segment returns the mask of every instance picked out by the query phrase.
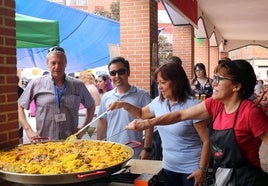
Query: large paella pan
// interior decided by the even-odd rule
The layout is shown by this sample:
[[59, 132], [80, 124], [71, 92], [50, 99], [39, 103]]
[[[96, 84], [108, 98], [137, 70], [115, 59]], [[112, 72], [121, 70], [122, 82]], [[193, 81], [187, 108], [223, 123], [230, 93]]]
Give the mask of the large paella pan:
[[27, 184], [63, 184], [87, 181], [107, 176], [119, 170], [124, 167], [128, 160], [132, 158], [134, 151], [129, 146], [117, 143], [97, 140], [78, 140], [74, 141], [51, 141], [34, 144], [21, 145], [8, 150], [0, 151], [0, 177], [8, 181]]

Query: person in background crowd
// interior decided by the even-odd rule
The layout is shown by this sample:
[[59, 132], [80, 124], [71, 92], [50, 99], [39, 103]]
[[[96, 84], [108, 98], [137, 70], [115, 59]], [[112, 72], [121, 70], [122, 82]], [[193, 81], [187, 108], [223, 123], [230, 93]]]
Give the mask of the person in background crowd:
[[214, 71], [213, 89], [214, 89], [212, 97], [207, 99], [199, 104], [184, 110], [175, 111], [149, 120], [135, 120], [126, 127], [132, 130], [143, 130], [158, 125], [166, 125], [195, 118], [206, 119], [212, 116], [214, 121], [210, 127], [211, 131], [210, 138], [211, 138], [212, 150], [215, 162], [215, 169], [216, 185], [257, 186], [263, 186], [264, 183], [268, 183], [268, 174], [261, 169], [259, 154], [259, 149], [262, 141], [268, 146], [268, 116], [250, 100], [248, 98], [253, 94], [256, 81], [256, 76], [252, 67], [246, 60], [236, 60], [232, 61], [224, 61], [217, 66]]
[[[20, 123], [19, 124], [19, 131], [18, 129], [19, 135], [19, 143], [22, 144], [23, 142], [23, 129]], [[17, 84], [17, 88], [18, 100], [24, 91], [24, 89], [18, 85]], [[20, 79], [17, 75], [16, 77], [17, 79], [17, 83], [19, 83]]]
[[[101, 97], [99, 93], [98, 89], [96, 85], [96, 80], [94, 75], [90, 71], [86, 70], [79, 73], [79, 79], [84, 83], [95, 102], [95, 109], [94, 118], [97, 114], [100, 103]], [[87, 131], [90, 138], [91, 138], [95, 131], [97, 123], [97, 121], [94, 121], [89, 127]], [[83, 104], [80, 104], [79, 114], [79, 118], [84, 117], [85, 113], [85, 110]], [[86, 139], [88, 135], [84, 135], [82, 138], [82, 139]], [[79, 119], [80, 122], [82, 119]], [[82, 123], [79, 123], [79, 124], [80, 125]]]
[[225, 57], [221, 58], [218, 62], [219, 65], [220, 63], [226, 61], [230, 61], [232, 60], [228, 57]]
[[254, 93], [257, 95], [261, 93], [262, 91], [263, 93], [264, 87], [264, 81], [260, 79], [259, 80], [258, 79], [254, 89]]
[[96, 78], [94, 74], [92, 72], [88, 71], [91, 75], [94, 81], [94, 85], [96, 86], [97, 82]]
[[169, 57], [167, 61], [170, 62], [176, 62], [180, 65], [182, 65], [182, 63], [181, 59], [177, 56], [171, 56], [170, 59]]
[[262, 98], [260, 102], [261, 107], [262, 106], [264, 106], [268, 107], [268, 85], [264, 85], [263, 91], [261, 92], [262, 96]]
[[30, 104], [29, 112], [28, 116], [31, 117], [35, 117], [36, 107], [35, 102], [33, 99]]
[[[129, 84], [128, 79], [130, 75], [130, 67], [128, 61], [122, 57], [115, 57], [109, 62], [108, 67], [110, 77], [115, 87], [114, 89], [104, 94], [101, 99], [101, 102], [98, 114], [99, 115], [103, 113], [108, 109], [110, 104], [116, 100], [125, 101], [130, 103], [134, 105], [142, 107], [150, 103], [151, 99], [148, 93], [141, 89], [135, 86]], [[106, 139], [106, 140], [120, 143], [125, 144], [133, 140], [143, 143], [143, 132], [126, 131], [125, 128], [126, 124], [132, 121], [135, 117], [131, 116], [127, 111], [122, 109], [117, 110], [109, 111], [99, 120], [97, 127], [97, 139], [102, 140]], [[144, 147], [136, 148], [134, 150], [134, 154], [133, 158], [138, 158], [145, 159], [149, 158], [151, 150], [152, 132], [153, 132], [152, 128], [145, 130], [145, 136]]]
[[110, 78], [109, 75], [105, 74], [102, 74], [98, 76], [97, 81], [97, 85], [99, 92], [99, 93], [101, 96], [101, 98], [103, 94], [113, 89], [114, 88], [113, 86]]
[[263, 89], [259, 94], [255, 94], [255, 99], [252, 101], [259, 107], [268, 115], [268, 86], [263, 86]]
[[[157, 128], [162, 139], [163, 157], [163, 172], [165, 184], [167, 186], [185, 186], [204, 185], [206, 178], [206, 171], [210, 154], [209, 134], [207, 128], [208, 124], [208, 120], [189, 120], [163, 127], [159, 125]], [[193, 94], [186, 74], [181, 65], [176, 62], [169, 62], [162, 65], [154, 72], [154, 77], [157, 82], [160, 92], [160, 96], [156, 97], [150, 104], [144, 107], [136, 106], [128, 102], [118, 101], [112, 103], [109, 108], [111, 110], [122, 108], [138, 118], [147, 119], [165, 114], [173, 111], [185, 109], [197, 104], [201, 101], [196, 99]]]
[[207, 99], [209, 97], [212, 95], [212, 89], [213, 91], [212, 84], [212, 79], [207, 76], [205, 66], [203, 63], [197, 63], [194, 67], [194, 77], [191, 81], [191, 86], [193, 90], [197, 94], [200, 96], [200, 95], [205, 94]]
[[[92, 97], [83, 83], [75, 78], [66, 76], [65, 71], [67, 60], [65, 52], [63, 48], [57, 46], [49, 49], [47, 56], [47, 65], [50, 70], [50, 74], [30, 81], [20, 98], [19, 97], [18, 103], [19, 121], [21, 124], [31, 142], [36, 142], [38, 137], [47, 137], [52, 140], [58, 140], [65, 139], [79, 130], [78, 127], [78, 112], [80, 103], [82, 103], [87, 110], [86, 117], [84, 123], [84, 125], [90, 122], [93, 117], [95, 109], [95, 104]], [[25, 116], [24, 109], [28, 109], [32, 100], [35, 100], [36, 108], [36, 125], [37, 133], [32, 129]], [[81, 137], [84, 133], [80, 133]]]
[[98, 91], [98, 88], [96, 86], [95, 81], [96, 83], [94, 76], [90, 73], [87, 71], [84, 71], [80, 72], [79, 78], [85, 85], [89, 92], [93, 98], [95, 102], [95, 106], [97, 106], [101, 103], [100, 102], [101, 97]]
[[263, 80], [257, 80], [254, 90], [254, 95], [253, 93], [249, 99], [253, 101], [255, 104], [260, 106], [262, 104], [260, 104], [263, 100], [265, 98], [264, 94], [265, 96], [265, 92], [263, 82], [264, 84]]

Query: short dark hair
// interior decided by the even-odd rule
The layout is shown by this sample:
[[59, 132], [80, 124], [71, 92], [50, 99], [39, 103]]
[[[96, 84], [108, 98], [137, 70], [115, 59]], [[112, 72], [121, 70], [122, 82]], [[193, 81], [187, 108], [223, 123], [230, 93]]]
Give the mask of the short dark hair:
[[130, 69], [130, 66], [128, 60], [125, 59], [125, 58], [118, 56], [120, 57], [116, 57], [111, 60], [108, 65], [108, 69], [110, 69], [110, 65], [112, 65], [112, 64], [120, 62], [123, 63], [123, 64], [129, 73]]

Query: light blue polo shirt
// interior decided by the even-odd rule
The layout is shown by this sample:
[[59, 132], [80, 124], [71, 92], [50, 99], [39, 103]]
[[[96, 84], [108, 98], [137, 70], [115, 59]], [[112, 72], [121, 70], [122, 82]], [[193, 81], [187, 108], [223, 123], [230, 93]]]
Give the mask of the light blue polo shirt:
[[[199, 164], [201, 152], [202, 142], [193, 124], [200, 120], [186, 120], [175, 124], [162, 126], [157, 126], [162, 142], [163, 154], [163, 168], [174, 172], [183, 173], [191, 173], [197, 169]], [[162, 103], [158, 96], [148, 105], [150, 110], [156, 117], [174, 111], [185, 109], [190, 107], [199, 103], [200, 101], [193, 98], [189, 98], [185, 103], [179, 103], [175, 102], [170, 108], [168, 105], [168, 101], [166, 98]]]
[[[124, 144], [132, 140], [135, 140], [143, 143], [143, 131], [139, 132], [134, 131], [130, 130], [126, 130], [120, 134], [120, 131], [124, 130], [128, 124], [136, 118], [131, 115], [125, 110], [123, 108], [110, 111], [105, 115], [102, 118], [107, 120], [107, 131], [106, 133], [107, 141], [111, 141]], [[124, 101], [136, 106], [143, 107], [147, 105], [152, 101], [148, 93], [144, 90], [134, 86], [131, 86], [130, 90], [123, 95], [119, 95], [116, 88], [110, 91], [105, 93], [101, 99], [101, 103], [99, 109], [98, 115], [99, 115], [106, 111], [108, 107], [112, 102], [117, 101]], [[133, 158], [138, 158], [140, 152], [142, 148], [134, 149], [135, 154], [134, 154]]]

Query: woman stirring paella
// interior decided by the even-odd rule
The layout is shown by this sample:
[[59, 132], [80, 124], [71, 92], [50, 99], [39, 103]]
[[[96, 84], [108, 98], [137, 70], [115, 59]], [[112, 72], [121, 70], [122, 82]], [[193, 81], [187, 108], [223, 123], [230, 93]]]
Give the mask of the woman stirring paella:
[[[214, 70], [213, 91], [212, 97], [207, 99], [199, 104], [187, 109], [176, 111], [148, 120], [135, 120], [126, 127], [132, 130], [141, 130], [158, 125], [166, 125], [181, 121], [187, 120], [195, 118], [204, 119], [208, 118], [212, 116], [214, 121], [211, 127], [211, 133], [210, 135], [212, 146], [213, 155], [216, 163], [215, 166], [216, 185], [229, 185], [242, 186], [246, 185], [251, 186], [262, 186], [268, 182], [268, 174], [264, 172], [261, 168], [259, 156], [259, 149], [262, 141], [268, 146], [268, 116], [250, 100], [248, 98], [253, 94], [256, 81], [256, 76], [252, 67], [246, 60], [235, 60], [233, 61], [225, 61], [219, 64]], [[224, 177], [221, 173], [226, 173]]]

